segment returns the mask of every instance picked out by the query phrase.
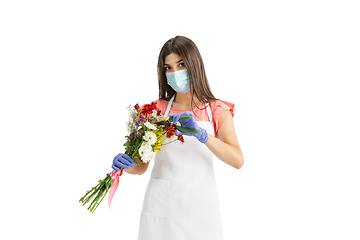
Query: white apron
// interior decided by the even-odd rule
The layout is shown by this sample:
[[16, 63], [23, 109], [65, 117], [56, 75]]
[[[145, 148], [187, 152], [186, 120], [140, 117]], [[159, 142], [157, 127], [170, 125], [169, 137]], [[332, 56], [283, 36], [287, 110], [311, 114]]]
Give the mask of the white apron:
[[[138, 240], [223, 240], [222, 225], [212, 158], [213, 154], [205, 145], [201, 143], [194, 137], [184, 135], [185, 144], [178, 141], [169, 144], [162, 147], [159, 153], [155, 155], [154, 165], [144, 198], [140, 222]], [[206, 107], [210, 122], [202, 121], [197, 121], [197, 124], [202, 128], [206, 129], [209, 134], [214, 135], [214, 131], [211, 111], [207, 103]], [[167, 117], [174, 98], [169, 101], [165, 115]]]

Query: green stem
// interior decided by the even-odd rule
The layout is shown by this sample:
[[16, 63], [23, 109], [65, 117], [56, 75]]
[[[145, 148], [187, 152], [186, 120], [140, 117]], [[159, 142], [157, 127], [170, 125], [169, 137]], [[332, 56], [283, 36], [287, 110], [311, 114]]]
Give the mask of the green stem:
[[176, 141], [177, 141], [177, 139], [168, 143], [163, 143], [161, 144], [162, 146], [167, 145]]
[[91, 201], [90, 205], [89, 205], [88, 209], [90, 212], [94, 212], [100, 204], [110, 189], [111, 186], [113, 182], [113, 180], [108, 173], [107, 175], [103, 180], [99, 180], [99, 183], [89, 191], [78, 201], [83, 203], [83, 206], [90, 201]]
[[[190, 116], [184, 116], [180, 117], [181, 118], [177, 121], [186, 120], [184, 119], [189, 119], [192, 117]], [[169, 117], [168, 121], [169, 119], [169, 121], [173, 122], [173, 117]]]

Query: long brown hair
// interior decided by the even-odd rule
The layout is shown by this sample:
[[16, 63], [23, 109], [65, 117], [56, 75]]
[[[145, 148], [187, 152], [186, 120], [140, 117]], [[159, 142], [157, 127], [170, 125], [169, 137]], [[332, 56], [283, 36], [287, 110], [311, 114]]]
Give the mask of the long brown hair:
[[163, 46], [159, 54], [157, 70], [158, 74], [159, 90], [159, 99], [163, 99], [169, 101], [176, 92], [167, 83], [164, 64], [166, 56], [172, 53], [176, 53], [183, 59], [184, 63], [189, 75], [190, 83], [190, 87], [193, 87], [193, 92], [191, 92], [192, 101], [195, 105], [194, 98], [194, 93], [199, 101], [204, 103], [205, 101], [209, 102], [217, 100], [212, 93], [205, 73], [205, 70], [202, 58], [198, 49], [193, 41], [183, 36], [177, 36], [168, 40]]

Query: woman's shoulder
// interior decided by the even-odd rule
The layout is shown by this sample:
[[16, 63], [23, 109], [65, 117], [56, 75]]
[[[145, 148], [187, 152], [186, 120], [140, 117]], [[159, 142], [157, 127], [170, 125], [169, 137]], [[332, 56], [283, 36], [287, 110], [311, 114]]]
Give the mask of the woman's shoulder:
[[224, 112], [228, 110], [229, 110], [232, 116], [234, 117], [234, 114], [235, 104], [231, 102], [223, 100], [216, 100], [209, 103], [210, 107], [211, 110], [216, 119]]
[[229, 111], [231, 114], [233, 118], [234, 116], [234, 112], [235, 104], [224, 100], [214, 100], [216, 101], [212, 101], [209, 103], [210, 107], [213, 117], [214, 123], [215, 137], [219, 138], [218, 137], [218, 129], [219, 125], [218, 121], [220, 116], [226, 111]]
[[161, 113], [165, 113], [167, 106], [168, 102], [166, 100], [162, 99], [159, 99], [154, 101], [157, 105], [157, 107], [160, 109]]
[[161, 106], [169, 104], [168, 103], [166, 100], [162, 99], [158, 99], [154, 101], [157, 105], [158, 107]]

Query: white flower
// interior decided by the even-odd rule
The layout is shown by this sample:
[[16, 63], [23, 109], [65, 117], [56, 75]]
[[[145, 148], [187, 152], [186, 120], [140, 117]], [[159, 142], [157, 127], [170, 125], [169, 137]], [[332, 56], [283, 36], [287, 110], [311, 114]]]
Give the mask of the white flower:
[[154, 109], [152, 114], [150, 114], [150, 116], [155, 117], [157, 116], [157, 111], [155, 110]]
[[156, 134], [150, 131], [147, 131], [143, 137], [143, 139], [149, 143], [151, 145], [152, 145], [157, 141], [157, 137]]
[[157, 127], [149, 122], [145, 122], [144, 125], [150, 129], [152, 130], [156, 130], [157, 128]]
[[127, 131], [129, 134], [133, 132], [135, 130], [135, 126], [132, 121], [129, 121], [125, 124], [127, 124]]
[[178, 137], [175, 135], [174, 135], [170, 137], [170, 141], [172, 142], [176, 140]]
[[154, 155], [154, 153], [150, 143], [148, 142], [143, 142], [139, 150], [139, 153], [141, 157], [141, 160], [145, 163], [146, 163], [153, 159]]
[[169, 117], [167, 116], [165, 117], [161, 115], [157, 116], [156, 119], [157, 121], [161, 121], [169, 119]]
[[137, 114], [135, 110], [132, 105], [129, 105], [127, 108], [129, 117], [129, 121], [127, 123], [127, 130], [129, 134], [135, 131], [136, 126], [134, 125], [136, 124], [134, 124], [136, 120]]
[[127, 107], [129, 118], [131, 120], [132, 120], [137, 116], [137, 112], [136, 111], [133, 107], [134, 106], [130, 105]]

